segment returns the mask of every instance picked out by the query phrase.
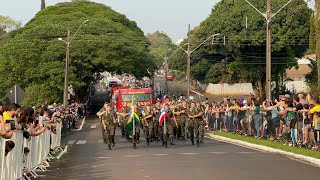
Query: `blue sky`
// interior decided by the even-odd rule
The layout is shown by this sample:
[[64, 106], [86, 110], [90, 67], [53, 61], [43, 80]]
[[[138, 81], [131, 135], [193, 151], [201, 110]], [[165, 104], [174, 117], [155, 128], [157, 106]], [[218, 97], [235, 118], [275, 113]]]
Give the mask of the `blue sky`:
[[[146, 33], [152, 33], [158, 30], [165, 32], [175, 41], [186, 37], [188, 23], [193, 27], [198, 26], [202, 21], [208, 17], [214, 4], [220, 0], [90, 0], [93, 1], [105, 4], [111, 7], [116, 11], [127, 16], [130, 19], [136, 21], [139, 27]], [[34, 17], [36, 13], [40, 10], [40, 0], [1, 0], [0, 15], [9, 16], [17, 20], [21, 20], [23, 24], [24, 24]], [[46, 0], [46, 5], [53, 5], [59, 2], [71, 1], [69, 0]], [[17, 6], [18, 2], [20, 6]]]
[[[146, 33], [152, 33], [158, 30], [167, 33], [175, 42], [186, 37], [188, 24], [191, 24], [191, 28], [197, 26], [208, 17], [214, 4], [221, 0], [90, 0], [92, 1], [102, 3], [108, 5], [118, 12], [125, 15], [130, 19], [136, 21], [139, 27]], [[0, 15], [9, 16], [16, 20], [20, 20], [24, 24], [34, 17], [36, 13], [40, 10], [40, 0], [1, 0]], [[59, 2], [72, 1], [70, 0], [46, 0], [46, 5], [53, 5]], [[314, 0], [304, 0], [309, 2], [311, 8], [314, 4]], [[17, 6], [18, 2], [20, 6]]]

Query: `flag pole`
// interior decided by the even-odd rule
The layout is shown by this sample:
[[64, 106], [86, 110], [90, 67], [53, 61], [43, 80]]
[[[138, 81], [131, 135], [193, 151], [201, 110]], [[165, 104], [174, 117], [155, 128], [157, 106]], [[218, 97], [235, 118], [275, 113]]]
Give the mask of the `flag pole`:
[[134, 138], [135, 134], [135, 125], [134, 112], [135, 114], [134, 109], [134, 95], [132, 98], [132, 113], [133, 127], [133, 134], [132, 138]]
[[164, 133], [164, 136], [166, 136], [166, 116], [164, 119], [164, 131], [163, 129]]

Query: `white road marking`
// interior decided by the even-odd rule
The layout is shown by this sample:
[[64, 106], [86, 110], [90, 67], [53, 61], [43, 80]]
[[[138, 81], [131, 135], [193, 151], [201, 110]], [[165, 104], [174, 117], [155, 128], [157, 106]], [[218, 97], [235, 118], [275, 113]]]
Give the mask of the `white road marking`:
[[144, 172], [146, 170], [139, 170], [140, 172]]
[[253, 154], [258, 152], [237, 152], [235, 153], [242, 154]]
[[150, 178], [150, 176], [144, 176], [144, 178]]
[[218, 154], [216, 155], [221, 154], [226, 154], [228, 152], [208, 152], [211, 154]]
[[123, 156], [126, 157], [130, 158], [135, 157], [140, 157], [142, 155], [126, 155], [128, 156]]
[[89, 128], [93, 128], [92, 129], [97, 127], [97, 125], [93, 125]]
[[75, 144], [86, 144], [87, 140], [77, 140], [79, 141]]
[[165, 156], [169, 154], [167, 154], [151, 154], [154, 156]]
[[69, 140], [67, 144], [70, 145], [74, 144], [76, 141], [74, 140], [70, 140], [70, 142]]
[[200, 153], [180, 153], [178, 154], [185, 155], [195, 155]]
[[110, 159], [112, 157], [95, 157], [98, 159]]

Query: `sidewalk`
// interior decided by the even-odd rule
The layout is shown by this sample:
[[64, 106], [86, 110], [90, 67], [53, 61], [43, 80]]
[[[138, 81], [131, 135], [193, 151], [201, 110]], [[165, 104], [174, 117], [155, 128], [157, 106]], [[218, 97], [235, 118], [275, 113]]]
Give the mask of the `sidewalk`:
[[309, 149], [293, 147], [286, 146], [279, 143], [274, 142], [267, 140], [260, 140], [249, 137], [242, 136], [230, 133], [219, 132], [217, 133], [206, 133], [208, 136], [216, 140], [236, 145], [248, 148], [266, 152], [281, 154], [295, 159], [300, 160], [309, 164], [316, 165], [314, 166], [320, 167], [320, 153], [316, 151], [313, 151]]

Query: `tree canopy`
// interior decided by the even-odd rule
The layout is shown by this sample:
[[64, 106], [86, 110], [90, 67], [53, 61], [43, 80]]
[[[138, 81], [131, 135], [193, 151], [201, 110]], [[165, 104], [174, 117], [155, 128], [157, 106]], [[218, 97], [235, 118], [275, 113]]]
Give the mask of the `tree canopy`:
[[[120, 73], [131, 73], [138, 77], [142, 76], [147, 72], [146, 68], [155, 66], [152, 60], [151, 62], [149, 52], [145, 45], [148, 41], [144, 34], [134, 21], [130, 21], [123, 15], [116, 12], [109, 7], [104, 5], [87, 1], [72, 1], [74, 2], [59, 3], [54, 6], [50, 6], [40, 12], [22, 28], [15, 31], [10, 32], [7, 37], [0, 45], [0, 92], [3, 92], [14, 84], [18, 84], [25, 89], [28, 96], [23, 103], [30, 104], [40, 103], [47, 98], [52, 102], [61, 102], [63, 91], [64, 69], [66, 45], [64, 41], [59, 41], [58, 38], [66, 37], [67, 31], [70, 30], [72, 39], [70, 50], [70, 83], [78, 95], [82, 93], [94, 79], [96, 73], [106, 71]], [[79, 26], [84, 20], [89, 20], [81, 28], [75, 37], [73, 37]]]
[[[210, 40], [193, 53], [191, 57], [191, 75], [195, 78], [203, 82], [212, 83], [225, 82], [227, 83], [244, 82], [260, 83], [260, 90], [264, 89], [265, 77], [266, 47], [266, 25], [265, 18], [243, 0], [222, 0], [215, 5], [210, 16], [191, 32], [191, 50], [213, 34], [220, 33], [214, 40]], [[308, 48], [310, 31], [309, 24], [310, 17], [312, 10], [307, 7], [307, 3], [302, 0], [297, 0], [292, 2], [275, 16], [273, 17], [272, 26], [272, 79], [276, 81], [285, 73], [285, 69], [297, 65], [296, 57], [301, 57]], [[175, 68], [185, 70], [186, 66], [186, 54], [182, 52], [175, 57], [172, 64]], [[249, 1], [262, 12], [266, 12], [266, 1], [256, 0]], [[272, 12], [275, 12], [287, 2], [283, 0], [272, 0]]]
[[16, 21], [13, 19], [7, 16], [1, 16], [0, 14], [0, 40], [9, 32], [16, 29], [20, 28], [22, 26], [21, 23], [22, 22]]
[[153, 57], [154, 60], [156, 65], [159, 67], [164, 64], [164, 59], [159, 56], [159, 53], [162, 57], [169, 56], [174, 52], [177, 47], [172, 41], [170, 37], [165, 33], [163, 32], [157, 31], [151, 34], [147, 34], [146, 36], [150, 42], [151, 51], [150, 52]]

